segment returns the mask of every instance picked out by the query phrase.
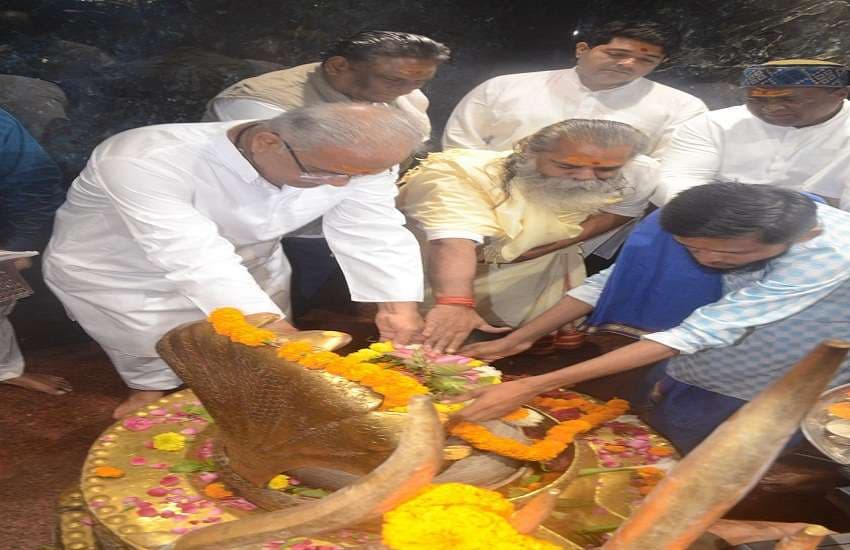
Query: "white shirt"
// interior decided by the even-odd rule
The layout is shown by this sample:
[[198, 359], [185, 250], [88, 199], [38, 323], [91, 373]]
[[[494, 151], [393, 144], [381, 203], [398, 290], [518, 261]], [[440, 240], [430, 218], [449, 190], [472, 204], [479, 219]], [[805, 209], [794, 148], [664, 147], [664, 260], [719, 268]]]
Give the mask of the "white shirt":
[[279, 243], [281, 236], [323, 215], [326, 237], [345, 274], [355, 302], [420, 301], [423, 295], [423, 276], [417, 241], [403, 226], [404, 218], [394, 207], [396, 174], [393, 169], [376, 175], [354, 177], [346, 187], [279, 188], [264, 180], [228, 139], [226, 130], [245, 121], [162, 125], [131, 130], [112, 137], [98, 146], [68, 194], [67, 202], [57, 212], [54, 233], [45, 258], [45, 276], [65, 293], [90, 297], [101, 292], [104, 307], [131, 316], [119, 302], [136, 292], [186, 300], [205, 313], [224, 306], [238, 307], [247, 314], [259, 312], [282, 313], [270, 296], [286, 290], [289, 267]]
[[679, 90], [641, 78], [619, 87], [594, 92], [583, 85], [574, 69], [557, 70], [505, 75], [493, 78], [481, 84], [468, 93], [456, 107], [448, 120], [443, 137], [443, 147], [501, 150], [510, 150], [515, 142], [551, 124], [573, 118], [613, 120], [629, 124], [645, 133], [650, 138], [649, 153], [657, 158], [669, 141], [673, 130], [676, 126], [706, 111], [704, 103], [697, 98]]
[[662, 159], [661, 185], [652, 201], [660, 206], [685, 189], [719, 180], [755, 184], [768, 184], [790, 189], [810, 191], [831, 198], [841, 198], [848, 172], [835, 165], [832, 170], [823, 170], [850, 149], [850, 102], [845, 101], [839, 113], [821, 124], [802, 128], [785, 127], [768, 124], [751, 114], [745, 106], [737, 106], [706, 113], [682, 125], [674, 134], [672, 142]]

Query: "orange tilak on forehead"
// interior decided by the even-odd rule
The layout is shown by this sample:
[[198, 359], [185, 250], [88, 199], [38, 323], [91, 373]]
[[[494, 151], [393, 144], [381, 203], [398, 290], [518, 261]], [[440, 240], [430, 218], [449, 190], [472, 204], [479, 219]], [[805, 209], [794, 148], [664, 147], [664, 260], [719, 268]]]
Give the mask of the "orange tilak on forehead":
[[765, 88], [755, 87], [757, 88], [752, 88], [747, 91], [748, 96], [753, 97], [786, 97], [794, 95], [792, 91], [786, 88]]
[[602, 168], [609, 167], [620, 167], [622, 163], [617, 160], [608, 160], [588, 155], [574, 154], [561, 159], [562, 162], [575, 166], [584, 167], [598, 167]]

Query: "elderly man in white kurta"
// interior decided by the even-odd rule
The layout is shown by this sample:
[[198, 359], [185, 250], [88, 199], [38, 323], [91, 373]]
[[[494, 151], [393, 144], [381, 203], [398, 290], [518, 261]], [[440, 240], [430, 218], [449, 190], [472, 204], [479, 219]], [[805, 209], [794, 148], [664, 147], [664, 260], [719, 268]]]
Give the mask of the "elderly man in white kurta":
[[342, 267], [355, 301], [378, 302], [379, 312], [376, 320], [383, 337], [405, 342], [421, 327], [415, 303], [423, 298], [422, 268], [416, 239], [403, 227], [403, 216], [394, 208], [396, 165], [408, 156], [420, 141], [419, 128], [400, 112], [383, 106], [329, 105], [294, 110], [268, 121], [160, 125], [137, 129], [114, 136], [98, 146], [57, 214], [54, 233], [45, 256], [45, 278], [70, 313], [104, 349], [131, 390], [131, 397], [115, 410], [116, 418], [158, 398], [182, 382], [155, 353], [154, 345], [165, 332], [182, 323], [200, 319], [218, 307], [232, 306], [246, 313], [273, 313], [283, 318], [268, 327], [284, 332], [294, 329], [287, 321], [289, 266], [279, 244], [280, 236], [323, 215], [325, 234]]
[[443, 148], [487, 149], [499, 151], [511, 149], [515, 142], [548, 125], [570, 118], [613, 120], [626, 123], [649, 136], [649, 154], [658, 158], [668, 143], [675, 127], [707, 110], [702, 100], [683, 92], [643, 78], [657, 67], [669, 53], [671, 40], [659, 26], [649, 23], [626, 24], [612, 23], [591, 32], [587, 39], [576, 44], [577, 66], [571, 69], [504, 75], [488, 80], [468, 93], [454, 110], [447, 123], [443, 137]]
[[661, 206], [682, 190], [718, 180], [755, 184], [766, 184], [820, 194], [836, 206], [844, 192], [845, 183], [850, 179], [850, 172], [839, 162], [850, 148], [850, 104], [846, 99], [848, 92], [848, 72], [846, 67], [825, 61], [796, 59], [771, 62], [746, 68], [741, 82], [747, 94], [747, 104], [710, 112], [685, 123], [675, 133], [670, 147], [662, 159], [662, 183], [652, 201]]

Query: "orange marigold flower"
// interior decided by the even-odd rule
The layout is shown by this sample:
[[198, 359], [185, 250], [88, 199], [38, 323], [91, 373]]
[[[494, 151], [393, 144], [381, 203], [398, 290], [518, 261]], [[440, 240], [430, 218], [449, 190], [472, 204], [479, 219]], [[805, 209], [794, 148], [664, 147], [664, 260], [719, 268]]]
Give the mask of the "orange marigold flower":
[[666, 447], [661, 447], [655, 446], [650, 448], [648, 452], [654, 456], [663, 457], [674, 455], [673, 449]]
[[513, 411], [502, 417], [501, 419], [507, 421], [515, 421], [525, 419], [529, 414], [527, 410], [521, 408]]
[[124, 470], [116, 467], [108, 466], [99, 466], [94, 469], [94, 473], [97, 477], [108, 478], [122, 478], [125, 474]]
[[607, 444], [603, 446], [605, 450], [612, 453], [623, 453], [629, 448], [623, 445]]
[[219, 482], [215, 482], [209, 484], [205, 486], [203, 491], [205, 495], [211, 498], [218, 499], [222, 499], [232, 497], [233, 493], [225, 487], [223, 483]]
[[659, 479], [664, 477], [665, 473], [664, 471], [660, 469], [655, 467], [648, 466], [646, 467], [642, 467], [637, 469], [637, 473], [641, 478], [646, 479]]

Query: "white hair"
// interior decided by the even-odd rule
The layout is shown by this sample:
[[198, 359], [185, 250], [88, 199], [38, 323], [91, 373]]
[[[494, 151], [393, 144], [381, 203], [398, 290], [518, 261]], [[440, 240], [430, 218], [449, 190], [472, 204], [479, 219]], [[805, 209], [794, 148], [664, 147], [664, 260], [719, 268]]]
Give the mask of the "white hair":
[[406, 147], [409, 155], [421, 143], [422, 131], [416, 121], [398, 109], [383, 105], [340, 103], [334, 103], [294, 109], [262, 123], [269, 130], [285, 137], [290, 145], [297, 150], [306, 150], [329, 147], [378, 153], [387, 150], [395, 150], [399, 147]]

